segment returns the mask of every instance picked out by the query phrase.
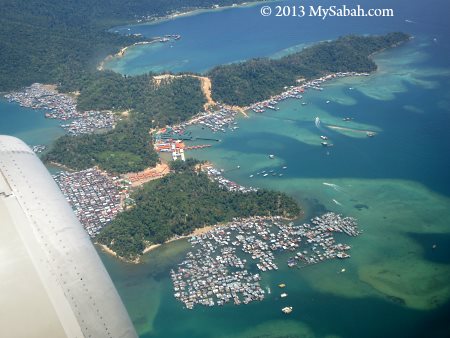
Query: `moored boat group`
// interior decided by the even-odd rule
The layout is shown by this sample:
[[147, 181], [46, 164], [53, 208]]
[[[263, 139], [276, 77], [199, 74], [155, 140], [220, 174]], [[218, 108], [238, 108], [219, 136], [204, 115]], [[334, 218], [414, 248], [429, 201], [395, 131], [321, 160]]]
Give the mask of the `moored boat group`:
[[[186, 308], [191, 309], [197, 304], [206, 306], [223, 305], [231, 301], [236, 305], [263, 300], [267, 294], [258, 281], [262, 278], [256, 270], [263, 271], [278, 270], [277, 255], [283, 252], [296, 251], [300, 246], [302, 250], [288, 260], [288, 264], [291, 268], [301, 262], [306, 265], [333, 258], [345, 258], [350, 256], [346, 252], [351, 246], [336, 242], [332, 233], [341, 232], [351, 236], [357, 236], [359, 232], [355, 218], [343, 217], [334, 213], [328, 213], [311, 220], [311, 224], [296, 225], [279, 217], [253, 217], [234, 220], [224, 225], [215, 227], [211, 230], [199, 236], [191, 237], [190, 242], [194, 250], [187, 253], [185, 258], [171, 274], [174, 290], [174, 296], [185, 304]], [[283, 293], [282, 299], [288, 295]]]

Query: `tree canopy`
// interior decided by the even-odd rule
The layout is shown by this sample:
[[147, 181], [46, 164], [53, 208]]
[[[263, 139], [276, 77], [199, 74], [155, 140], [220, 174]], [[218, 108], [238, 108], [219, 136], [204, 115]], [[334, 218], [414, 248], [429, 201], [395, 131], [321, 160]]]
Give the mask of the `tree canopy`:
[[356, 36], [352, 35], [340, 38], [334, 41], [318, 43], [299, 52], [278, 59], [258, 58], [235, 64], [217, 66], [208, 72], [212, 85], [213, 98], [217, 101], [233, 105], [244, 106], [267, 99], [271, 96], [281, 93], [285, 86], [295, 85], [298, 78], [310, 79], [317, 78], [326, 74], [340, 72], [370, 72], [376, 70], [376, 65], [370, 57], [374, 53], [382, 50], [409, 39], [409, 35], [402, 33], [392, 33], [382, 36]]
[[297, 217], [300, 213], [300, 208], [292, 198], [283, 193], [264, 190], [249, 193], [233, 192], [226, 191], [215, 182], [209, 180], [205, 173], [195, 171], [195, 161], [187, 162], [182, 166], [175, 165], [177, 172], [170, 174], [159, 180], [151, 181], [135, 192], [132, 197], [136, 202], [135, 207], [118, 215], [118, 217], [103, 229], [96, 239], [99, 243], [107, 245], [120, 256], [127, 259], [134, 259], [140, 256], [146, 245], [162, 243], [175, 235], [185, 235], [191, 233], [195, 228], [230, 221], [235, 217], [264, 216], [272, 216]]

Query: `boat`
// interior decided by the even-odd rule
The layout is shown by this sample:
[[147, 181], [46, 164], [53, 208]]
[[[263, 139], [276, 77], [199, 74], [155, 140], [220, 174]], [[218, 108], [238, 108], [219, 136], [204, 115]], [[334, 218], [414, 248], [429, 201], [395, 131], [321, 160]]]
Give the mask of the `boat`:
[[328, 140], [328, 137], [326, 136], [321, 135], [320, 138], [323, 140]]
[[252, 175], [249, 176], [250, 178], [254, 177], [253, 173]]
[[321, 145], [325, 147], [329, 146], [328, 145], [328, 143], [326, 142], [321, 142]]
[[287, 166], [283, 166], [282, 169], [287, 169]]
[[372, 137], [376, 135], [376, 133], [374, 132], [368, 132], [365, 134], [369, 137]]
[[329, 104], [331, 102], [328, 100], [327, 99], [326, 104]]
[[282, 312], [286, 314], [290, 314], [292, 312], [293, 308], [292, 306], [289, 306], [282, 308]]
[[350, 255], [343, 252], [340, 252], [336, 254], [336, 258], [337, 257], [341, 259], [349, 258], [350, 256]]
[[350, 121], [353, 119], [349, 117], [346, 117], [341, 120], [348, 122], [346, 121]]
[[269, 176], [268, 175], [268, 173], [266, 173], [262, 176], [265, 177]]
[[287, 286], [283, 283], [282, 283], [277, 286], [281, 288], [283, 288]]
[[270, 159], [274, 159], [275, 155], [271, 154], [269, 156]]
[[282, 298], [283, 298], [287, 297], [287, 293], [283, 293], [279, 296]]

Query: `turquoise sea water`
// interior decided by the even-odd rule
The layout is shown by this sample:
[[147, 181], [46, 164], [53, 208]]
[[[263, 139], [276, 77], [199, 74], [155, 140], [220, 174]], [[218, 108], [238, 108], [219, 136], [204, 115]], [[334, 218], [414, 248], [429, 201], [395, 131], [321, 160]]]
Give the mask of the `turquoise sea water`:
[[[271, 289], [271, 294], [262, 302], [237, 307], [232, 305], [215, 308], [197, 307], [189, 312], [174, 297], [168, 271], [182, 260], [189, 245], [184, 241], [173, 242], [145, 255], [143, 265], [128, 265], [102, 253], [100, 254], [118, 289], [141, 337], [246, 337], [449, 337], [450, 289], [450, 148], [450, 45], [447, 20], [448, 6], [445, 1], [435, 1], [432, 6], [423, 2], [403, 1], [377, 1], [376, 7], [396, 7], [396, 17], [392, 19], [349, 19], [337, 18], [323, 22], [315, 18], [305, 21], [297, 19], [269, 18], [266, 22], [258, 15], [259, 6], [200, 14], [149, 26], [130, 26], [130, 32], [148, 31], [147, 35], [182, 34], [181, 41], [148, 50], [131, 50], [113, 69], [134, 75], [149, 70], [184, 70], [203, 71], [216, 64], [241, 60], [249, 57], [279, 55], [296, 46], [349, 33], [365, 34], [400, 30], [415, 34], [415, 39], [402, 47], [377, 55], [378, 73], [366, 78], [349, 78], [327, 83], [323, 92], [309, 91], [305, 95], [306, 107], [294, 100], [282, 102], [280, 111], [239, 118], [239, 131], [218, 134], [223, 141], [211, 148], [191, 152], [191, 156], [212, 161], [217, 167], [225, 169], [225, 176], [242, 184], [281, 190], [295, 197], [305, 207], [306, 217], [329, 210], [357, 217], [364, 232], [362, 236], [350, 240], [352, 258], [344, 261], [331, 261], [301, 269], [289, 269], [280, 257], [280, 270], [263, 274], [262, 287]], [[55, 137], [45, 127], [57, 132], [57, 126], [37, 113], [0, 102], [0, 132], [23, 136], [28, 142], [45, 143]], [[267, 168], [278, 170], [285, 165], [284, 177], [249, 178], [250, 175]], [[330, 125], [378, 131], [376, 137], [368, 138], [363, 134], [329, 129]], [[321, 147], [319, 135], [327, 135], [335, 146], [327, 149]], [[287, 299], [280, 299], [277, 284], [286, 283]], [[295, 307], [291, 316], [283, 315], [280, 310], [285, 304]], [[195, 135], [212, 135], [208, 131], [193, 127]], [[318, 129], [313, 122], [317, 115], [322, 120]], [[375, 2], [364, 0], [358, 3], [369, 7]], [[342, 117], [354, 117], [352, 122], [343, 122]], [[275, 154], [275, 159], [269, 159], [267, 154]]]
[[[168, 271], [182, 259], [187, 243], [183, 241], [169, 245], [146, 256], [146, 263], [138, 267], [130, 267], [107, 256], [103, 257], [143, 337], [447, 337], [449, 330], [447, 316], [450, 306], [450, 253], [448, 244], [450, 236], [450, 178], [448, 174], [450, 143], [447, 137], [450, 124], [449, 97], [449, 66], [439, 60], [442, 50], [428, 37], [419, 37], [401, 48], [377, 55], [380, 72], [367, 78], [350, 78], [328, 83], [323, 92], [309, 91], [304, 95], [305, 107], [295, 100], [282, 102], [279, 112], [270, 112], [239, 119], [240, 130], [213, 135], [223, 140], [211, 148], [190, 153], [198, 158], [211, 160], [218, 168], [225, 169], [227, 177], [243, 184], [282, 190], [297, 198], [306, 209], [307, 217], [329, 210], [357, 217], [365, 234], [351, 241], [353, 257], [346, 261], [332, 261], [298, 270], [289, 269], [280, 259], [280, 271], [263, 274], [263, 287], [270, 287], [272, 292], [262, 303], [238, 307], [196, 308], [192, 311], [186, 310], [174, 298]], [[340, 133], [327, 125], [373, 130], [379, 132], [373, 139], [357, 133]], [[284, 173], [283, 177], [248, 177], [268, 168]], [[319, 135], [325, 135], [336, 145], [332, 148], [321, 148]], [[277, 284], [285, 282], [289, 296], [282, 301]], [[294, 312], [287, 318], [279, 310], [286, 305], [294, 305]], [[194, 135], [213, 136], [211, 132], [192, 127]], [[314, 120], [317, 115], [321, 120], [321, 128], [316, 128]], [[341, 121], [346, 116], [355, 117], [353, 122]], [[269, 159], [267, 154], [275, 154], [275, 159]]]
[[[404, 30], [412, 33], [421, 32], [423, 23], [444, 27], [437, 30], [439, 37], [445, 38], [446, 33], [445, 28], [445, 16], [436, 17], [439, 10], [444, 11], [450, 7], [445, 1], [440, 0], [431, 5], [417, 1], [399, 0], [393, 1], [383, 0], [374, 2], [370, 0], [348, 1], [347, 6], [359, 4], [365, 8], [393, 8], [395, 17], [373, 18], [328, 18], [324, 20], [317, 17], [264, 17], [260, 15], [260, 5], [202, 13], [192, 16], [186, 16], [156, 24], [145, 24], [115, 28], [111, 30], [124, 34], [139, 33], [146, 37], [159, 37], [168, 34], [178, 34], [182, 36], [180, 40], [166, 43], [159, 43], [129, 48], [124, 57], [114, 59], [106, 64], [106, 68], [126, 74], [138, 74], [150, 71], [158, 72], [165, 71], [186, 71], [203, 72], [215, 65], [241, 61], [253, 57], [270, 56], [277, 57], [295, 51], [311, 43], [323, 40], [335, 39], [340, 36], [354, 33], [363, 34], [380, 34], [397, 30]], [[324, 0], [319, 3], [312, 1], [291, 1], [268, 2], [275, 14], [275, 6], [296, 6], [303, 5], [308, 11], [309, 5], [318, 5], [327, 6], [344, 4], [331, 0]], [[416, 23], [409, 23], [404, 20], [411, 20]]]
[[[282, 190], [297, 198], [306, 209], [306, 217], [330, 210], [358, 218], [364, 233], [361, 237], [352, 240], [352, 259], [345, 261], [333, 261], [293, 271], [285, 266], [280, 271], [263, 274], [263, 287], [270, 287], [272, 292], [262, 303], [239, 307], [196, 308], [192, 311], [185, 310], [174, 298], [168, 271], [182, 258], [187, 246], [186, 241], [170, 244], [147, 255], [145, 264], [132, 268], [103, 255], [104, 260], [119, 288], [142, 337], [446, 337], [450, 331], [447, 316], [450, 309], [450, 253], [448, 244], [450, 236], [450, 168], [448, 129], [450, 125], [450, 42], [447, 37], [448, 27], [437, 8], [446, 4], [442, 0], [436, 8], [404, 1], [376, 3], [380, 7], [395, 7], [398, 15], [392, 19], [334, 19], [323, 23], [313, 19], [303, 22], [272, 18], [265, 22], [256, 14], [258, 7], [228, 10], [183, 18], [155, 25], [130, 27], [131, 31], [147, 35], [182, 34], [182, 40], [171, 45], [158, 45], [132, 49], [127, 56], [109, 63], [111, 68], [129, 74], [141, 73], [150, 70], [203, 71], [216, 64], [235, 61], [255, 56], [278, 56], [314, 41], [329, 39], [351, 32], [361, 34], [401, 30], [415, 35], [415, 39], [402, 47], [377, 55], [378, 72], [367, 78], [349, 78], [328, 83], [323, 92], [311, 91], [305, 94], [306, 107], [294, 99], [280, 104], [280, 111], [240, 118], [238, 131], [214, 134], [223, 140], [211, 148], [189, 153], [197, 158], [208, 160], [226, 171], [225, 176], [242, 184]], [[370, 139], [364, 134], [332, 129], [329, 125], [377, 131], [378, 135]], [[281, 170], [281, 166], [287, 166], [283, 177], [259, 177], [256, 172], [266, 169]], [[289, 296], [282, 301], [277, 285], [280, 281], [286, 283]], [[325, 149], [320, 146], [320, 135], [327, 135], [335, 146]], [[288, 318], [279, 309], [289, 303], [295, 310]], [[212, 136], [209, 131], [192, 127], [194, 135]], [[313, 122], [317, 115], [322, 121], [318, 129]], [[343, 122], [342, 117], [354, 117], [352, 122]], [[269, 159], [267, 154], [275, 154], [275, 159]]]
[[2, 98], [0, 98], [0, 134], [12, 135], [20, 138], [30, 145], [44, 144], [48, 145], [58, 137], [64, 134], [64, 130], [60, 126], [60, 121], [54, 120], [46, 119], [43, 111], [20, 107], [18, 104], [10, 103]]

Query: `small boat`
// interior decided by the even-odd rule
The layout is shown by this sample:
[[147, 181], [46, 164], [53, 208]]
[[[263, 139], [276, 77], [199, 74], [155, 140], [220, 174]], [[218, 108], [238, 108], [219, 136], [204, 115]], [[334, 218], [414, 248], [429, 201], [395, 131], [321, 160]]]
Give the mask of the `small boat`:
[[287, 166], [283, 166], [282, 169], [287, 169]]
[[282, 283], [277, 286], [281, 288], [283, 288], [287, 286], [283, 283]]
[[282, 308], [282, 312], [286, 314], [290, 314], [292, 312], [293, 308], [292, 306], [289, 306]]
[[265, 177], [269, 176], [268, 175], [268, 173], [266, 173], [262, 176]]
[[254, 177], [253, 173], [252, 175], [249, 176], [250, 178]]
[[329, 104], [331, 102], [328, 100], [327, 99], [326, 104]]
[[374, 132], [368, 132], [365, 134], [369, 137], [373, 137], [377, 134]]
[[269, 156], [270, 159], [274, 159], [275, 155], [271, 154]]
[[323, 140], [328, 140], [328, 137], [326, 136], [321, 135], [320, 138]]
[[329, 146], [328, 145], [328, 143], [326, 142], [321, 142], [321, 145], [325, 147]]
[[282, 298], [283, 298], [287, 297], [287, 293], [283, 293], [279, 296]]

